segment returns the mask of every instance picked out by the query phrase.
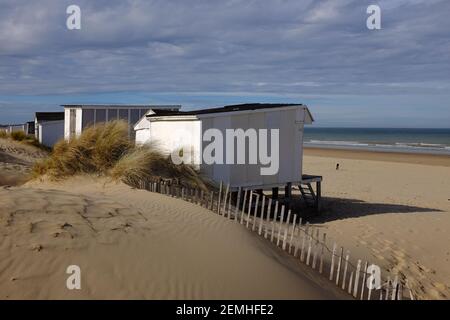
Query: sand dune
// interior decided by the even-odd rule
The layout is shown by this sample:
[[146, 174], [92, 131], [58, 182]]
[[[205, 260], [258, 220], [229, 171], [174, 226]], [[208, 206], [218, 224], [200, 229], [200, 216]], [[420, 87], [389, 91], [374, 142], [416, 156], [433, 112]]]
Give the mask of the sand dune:
[[0, 138], [0, 186], [5, 185], [19, 185], [25, 183], [29, 178], [29, 174], [32, 164], [37, 160], [46, 156], [46, 152], [38, 148], [7, 139]]
[[[198, 206], [179, 200], [141, 190], [134, 190], [125, 185], [105, 182], [101, 183], [89, 178], [76, 178], [60, 184], [36, 182], [20, 187], [3, 187], [0, 191], [0, 202], [2, 209], [0, 216], [0, 298], [48, 299], [53, 298], [170, 299], [325, 299], [348, 298], [323, 279], [318, 278], [298, 262], [243, 227]], [[82, 290], [72, 291], [66, 289], [66, 267], [72, 264], [80, 266], [82, 274]]]
[[[395, 162], [391, 160], [392, 155], [380, 153], [322, 150], [306, 150], [304, 161], [304, 172], [323, 175], [324, 212], [314, 221], [355, 256], [366, 259], [383, 267], [385, 275], [399, 272], [409, 279], [418, 297], [427, 299], [450, 299], [450, 183], [450, 158], [421, 155], [404, 155]], [[336, 163], [340, 163], [340, 170], [335, 170]]]

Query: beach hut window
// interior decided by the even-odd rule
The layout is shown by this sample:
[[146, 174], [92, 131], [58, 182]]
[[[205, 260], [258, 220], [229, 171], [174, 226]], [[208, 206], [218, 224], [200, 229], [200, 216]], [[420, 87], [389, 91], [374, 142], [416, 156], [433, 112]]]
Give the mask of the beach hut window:
[[139, 109], [131, 109], [130, 114], [130, 124], [133, 125], [137, 123], [140, 117], [139, 115], [140, 113], [139, 114]]
[[106, 109], [97, 109], [96, 112], [96, 123], [99, 123], [106, 122]]
[[128, 121], [128, 109], [119, 109], [119, 119]]
[[113, 121], [118, 119], [117, 109], [108, 109], [108, 121]]
[[140, 117], [143, 117], [146, 113], [148, 110], [146, 109], [140, 109]]
[[85, 128], [86, 128], [92, 125], [93, 125], [95, 120], [94, 115], [95, 110], [93, 109], [83, 109], [82, 124], [84, 129]]

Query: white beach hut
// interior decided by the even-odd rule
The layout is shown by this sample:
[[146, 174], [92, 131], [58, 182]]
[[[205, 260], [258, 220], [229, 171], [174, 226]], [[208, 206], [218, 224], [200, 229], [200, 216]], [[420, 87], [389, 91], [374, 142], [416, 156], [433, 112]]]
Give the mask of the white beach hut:
[[13, 125], [9, 125], [6, 131], [10, 134], [14, 132], [18, 132], [21, 131], [21, 132], [25, 132], [25, 124], [11, 124]]
[[63, 105], [65, 114], [64, 133], [65, 140], [80, 135], [83, 130], [88, 127], [95, 124], [114, 120], [123, 120], [129, 123], [130, 127], [133, 127], [136, 122], [138, 122], [141, 117], [151, 109], [155, 108], [165, 110], [170, 110], [175, 111], [180, 109], [181, 105], [137, 105], [97, 104], [69, 104]]
[[52, 147], [57, 141], [63, 138], [64, 134], [64, 112], [36, 112], [35, 115], [34, 133], [37, 140], [42, 144], [48, 147]]
[[[307, 107], [301, 104], [246, 104], [225, 107], [184, 112], [178, 111], [152, 110], [135, 125], [137, 144], [151, 143], [159, 147], [166, 154], [179, 153], [191, 159], [203, 173], [216, 182], [222, 181], [230, 186], [234, 190], [240, 187], [260, 190], [285, 186], [287, 191], [290, 195], [292, 185], [309, 184], [316, 181], [319, 194], [321, 177], [304, 175], [302, 171], [303, 143], [303, 133], [304, 125], [313, 123], [313, 119]], [[261, 162], [256, 163], [250, 163], [249, 150], [256, 151], [260, 157], [261, 148], [267, 148], [267, 155], [273, 155], [276, 150], [270, 141], [271, 132], [278, 131], [279, 140], [277, 173], [264, 175], [262, 169], [269, 166]], [[224, 138], [223, 145], [232, 143], [234, 152], [224, 147], [223, 156], [223, 163], [217, 163], [209, 164], [204, 161], [204, 151], [213, 139], [204, 138], [214, 131], [221, 133]], [[230, 141], [226, 138], [228, 129], [235, 131], [239, 129], [247, 133], [249, 129], [254, 129], [259, 132], [266, 130], [269, 137], [265, 140], [253, 141], [248, 134], [244, 140], [246, 147], [244, 163], [237, 161], [237, 140]]]

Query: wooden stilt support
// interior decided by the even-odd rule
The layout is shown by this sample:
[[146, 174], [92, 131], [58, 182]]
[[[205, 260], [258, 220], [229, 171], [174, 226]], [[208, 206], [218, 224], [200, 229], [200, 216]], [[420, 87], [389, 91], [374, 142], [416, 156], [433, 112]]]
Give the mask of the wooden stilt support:
[[273, 189], [272, 187], [272, 199], [277, 200], [278, 200], [279, 194], [279, 189], [278, 187], [274, 187]]

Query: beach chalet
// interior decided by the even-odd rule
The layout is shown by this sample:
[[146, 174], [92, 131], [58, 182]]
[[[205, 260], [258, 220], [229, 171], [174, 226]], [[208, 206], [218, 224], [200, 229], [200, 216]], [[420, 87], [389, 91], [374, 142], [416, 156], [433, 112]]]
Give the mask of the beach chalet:
[[[65, 105], [61, 105], [64, 107], [65, 120], [64, 127], [64, 136], [66, 140], [79, 135], [86, 128], [95, 124], [115, 120], [124, 120], [130, 125], [131, 129], [137, 121], [151, 109], [158, 109], [170, 111], [176, 111], [180, 109], [181, 105], [121, 105], [91, 104], [87, 105], [79, 104], [69, 104]], [[131, 130], [130, 134], [134, 134], [134, 130]]]
[[64, 134], [64, 112], [36, 112], [35, 115], [34, 129], [34, 133], [36, 138], [41, 144], [51, 148], [59, 140], [63, 138]]
[[30, 135], [35, 135], [35, 121], [29, 121], [24, 124], [25, 134]]
[[[285, 187], [285, 197], [291, 199], [292, 186], [298, 186], [304, 199], [319, 207], [321, 177], [302, 174], [303, 138], [304, 125], [312, 124], [313, 118], [306, 106], [301, 104], [244, 104], [192, 111], [150, 110], [135, 126], [137, 144], [152, 144], [156, 146], [163, 152], [169, 154], [175, 154], [180, 150], [182, 154], [189, 153], [193, 163], [208, 177], [218, 183], [230, 184], [231, 190], [236, 191], [239, 187], [259, 191], [271, 189], [274, 197], [278, 197], [279, 187]], [[278, 130], [279, 138], [279, 162], [276, 174], [262, 175], [262, 168], [267, 167], [259, 162], [250, 164], [239, 162], [230, 164], [229, 162], [206, 164], [203, 158], [203, 151], [212, 140], [206, 141], [204, 136], [208, 129], [214, 129], [220, 131], [225, 138], [229, 129], [242, 129], [246, 131], [250, 129], [271, 131]], [[275, 152], [268, 137], [265, 147], [269, 154]], [[249, 137], [245, 137], [246, 150], [245, 158], [249, 159]], [[228, 149], [224, 148], [223, 159], [228, 159], [226, 153]], [[236, 145], [234, 145], [233, 157], [236, 157]], [[312, 187], [312, 183], [316, 183], [316, 191]], [[260, 140], [257, 148], [261, 148]]]
[[12, 125], [8, 125], [6, 129], [6, 132], [10, 134], [14, 132], [17, 132], [22, 131], [20, 132], [25, 132], [25, 125], [23, 124], [10, 124]]

